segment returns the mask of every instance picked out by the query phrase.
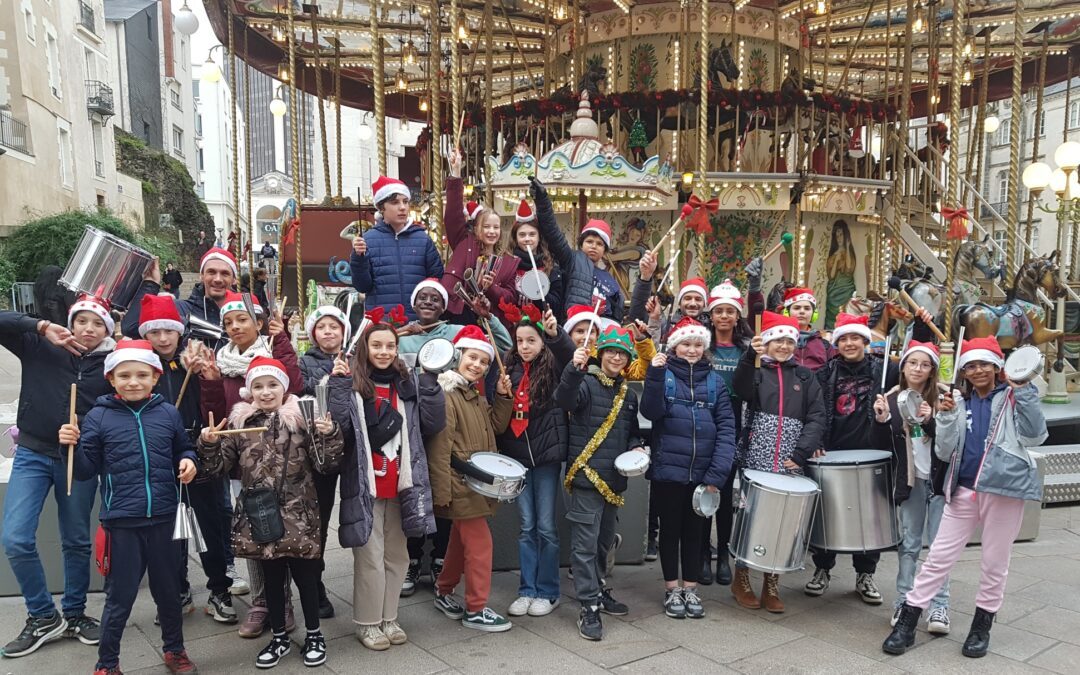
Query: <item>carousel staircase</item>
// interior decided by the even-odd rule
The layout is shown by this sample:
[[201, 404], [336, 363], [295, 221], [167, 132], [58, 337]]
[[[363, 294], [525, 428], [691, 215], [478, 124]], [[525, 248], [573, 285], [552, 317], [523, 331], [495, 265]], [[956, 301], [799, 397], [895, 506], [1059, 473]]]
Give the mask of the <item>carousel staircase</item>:
[[1058, 445], [1042, 446], [1034, 450], [1044, 455], [1045, 459], [1045, 470], [1043, 504], [1048, 504], [1080, 502], [1080, 445]]

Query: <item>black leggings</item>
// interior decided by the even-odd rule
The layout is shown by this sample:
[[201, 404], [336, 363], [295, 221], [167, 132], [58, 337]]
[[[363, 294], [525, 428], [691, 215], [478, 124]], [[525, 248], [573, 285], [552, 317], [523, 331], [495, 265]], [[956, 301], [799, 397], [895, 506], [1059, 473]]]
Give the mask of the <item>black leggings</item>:
[[724, 556], [729, 555], [729, 546], [734, 514], [733, 485], [737, 469], [733, 466], [726, 483], [720, 490], [720, 504], [714, 518], [704, 519], [702, 546], [703, 561], [711, 561], [710, 543], [712, 525], [715, 519], [717, 538], [717, 557], [719, 561]]
[[696, 584], [702, 568], [701, 557], [704, 520], [692, 510], [692, 495], [698, 485], [658, 481], [653, 481], [650, 486], [656, 497], [655, 503], [659, 522], [659, 552], [664, 579], [668, 582], [679, 580], [680, 559], [682, 570], [681, 580]]
[[280, 558], [259, 561], [265, 578], [265, 599], [271, 627], [276, 634], [285, 633], [285, 602], [286, 570], [291, 571], [292, 579], [298, 588], [306, 627], [309, 630], [318, 630], [320, 626], [318, 588], [321, 564], [321, 559]]

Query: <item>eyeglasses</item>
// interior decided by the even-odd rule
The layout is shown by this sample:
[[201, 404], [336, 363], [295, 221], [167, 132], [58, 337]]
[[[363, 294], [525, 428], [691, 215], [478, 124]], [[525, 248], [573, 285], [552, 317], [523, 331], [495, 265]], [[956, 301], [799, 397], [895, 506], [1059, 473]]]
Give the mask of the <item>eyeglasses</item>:
[[981, 361], [976, 361], [965, 365], [963, 369], [965, 373], [973, 373], [982, 370], [989, 370], [995, 367], [993, 363]]
[[910, 360], [905, 362], [904, 366], [913, 369], [911, 370], [924, 371], [928, 371], [933, 369], [933, 364], [929, 362], [915, 362]]

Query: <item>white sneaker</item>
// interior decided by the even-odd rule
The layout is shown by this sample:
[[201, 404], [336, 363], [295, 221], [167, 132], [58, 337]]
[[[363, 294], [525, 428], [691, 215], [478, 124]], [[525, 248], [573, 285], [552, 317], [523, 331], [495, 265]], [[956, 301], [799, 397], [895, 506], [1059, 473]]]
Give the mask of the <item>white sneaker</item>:
[[543, 598], [534, 599], [528, 609], [528, 614], [535, 617], [544, 616], [549, 614], [559, 605], [559, 600], [557, 599], [553, 602]]
[[927, 623], [927, 629], [929, 633], [936, 635], [949, 635], [951, 628], [947, 608], [941, 607], [937, 607], [930, 612]]
[[239, 575], [234, 564], [227, 567], [227, 576], [231, 579], [232, 583], [229, 590], [232, 595], [244, 595], [250, 593], [250, 588], [248, 582]]
[[516, 599], [508, 608], [508, 614], [512, 616], [524, 616], [529, 613], [531, 606], [536, 600], [533, 598], [521, 596]]

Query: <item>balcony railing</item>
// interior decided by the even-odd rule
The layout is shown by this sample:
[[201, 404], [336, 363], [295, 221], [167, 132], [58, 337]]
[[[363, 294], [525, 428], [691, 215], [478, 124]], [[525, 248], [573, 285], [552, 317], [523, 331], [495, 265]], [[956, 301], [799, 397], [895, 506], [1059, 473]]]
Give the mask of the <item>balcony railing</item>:
[[87, 105], [89, 111], [95, 113], [106, 116], [111, 116], [114, 112], [114, 107], [113, 90], [109, 86], [102, 82], [95, 80], [85, 80], [86, 87]]
[[95, 12], [88, 2], [79, 1], [80, 11], [78, 24], [88, 30], [92, 33], [96, 34], [96, 29]]
[[999, 213], [1004, 213], [1007, 209], [1007, 203], [1003, 202], [997, 202], [999, 203], [987, 204], [983, 204], [980, 209], [980, 218], [990, 218], [994, 212]]
[[27, 133], [27, 125], [20, 121], [13, 118], [6, 113], [0, 113], [0, 145], [20, 152], [28, 154]]

